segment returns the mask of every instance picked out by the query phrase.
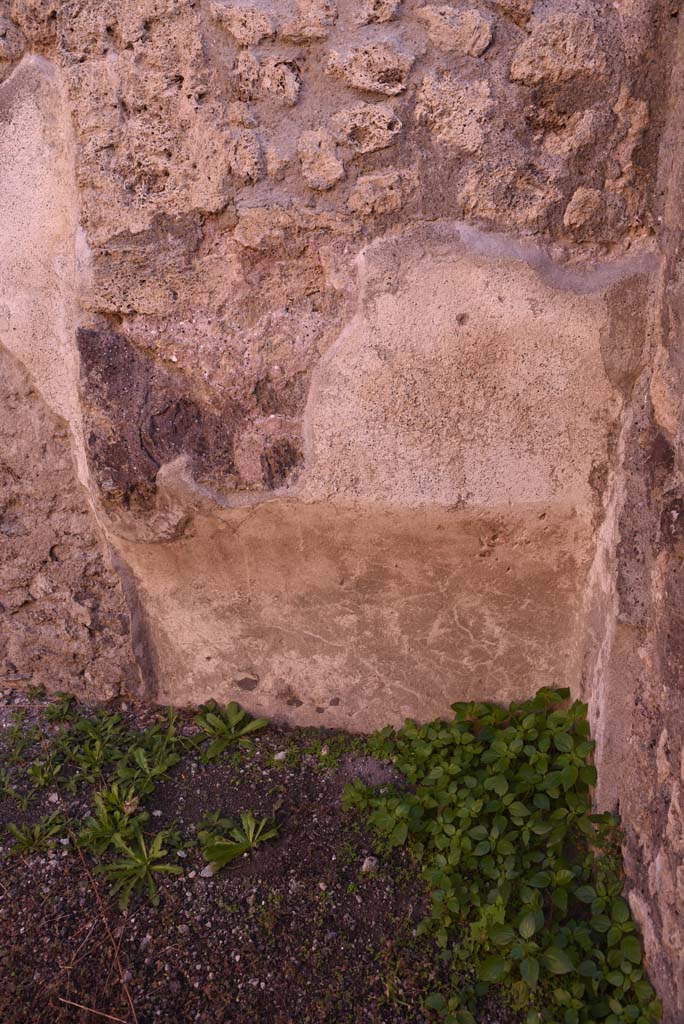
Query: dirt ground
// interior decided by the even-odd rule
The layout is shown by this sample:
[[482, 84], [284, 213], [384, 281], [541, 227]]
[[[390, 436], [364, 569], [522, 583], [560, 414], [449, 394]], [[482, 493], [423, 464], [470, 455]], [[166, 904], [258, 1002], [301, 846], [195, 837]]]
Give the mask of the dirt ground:
[[[73, 839], [60, 839], [53, 850], [17, 855], [5, 827], [8, 822], [31, 822], [60, 809], [77, 826], [92, 807], [92, 789], [80, 788], [74, 795], [62, 785], [40, 788], [25, 809], [4, 789], [0, 802], [0, 1019], [6, 1024], [52, 1024], [112, 1020], [135, 1024], [421, 1024], [434, 1018], [422, 1005], [427, 993], [446, 986], [448, 974], [431, 939], [416, 936], [416, 927], [428, 908], [418, 870], [403, 851], [378, 851], [361, 819], [341, 807], [343, 785], [356, 777], [378, 785], [393, 781], [393, 768], [368, 756], [361, 739], [334, 732], [270, 727], [254, 736], [250, 749], [234, 749], [206, 765], [194, 751], [184, 757], [146, 801], [150, 832], [174, 824], [185, 842], [168, 856], [183, 872], [159, 881], [160, 903], [154, 908], [144, 896], [134, 896], [127, 911], [121, 911], [91, 857], [76, 850]], [[209, 878], [201, 872], [207, 866], [195, 841], [198, 821], [216, 809], [229, 816], [248, 809], [278, 822], [278, 837]], [[12, 759], [12, 729], [19, 708], [27, 711], [22, 730], [38, 722], [44, 735], [57, 727], [41, 725], [45, 704], [16, 691], [0, 694], [0, 763], [7, 785], [20, 795], [29, 791], [26, 770], [40, 754], [40, 741]], [[115, 706], [131, 729], [142, 729], [154, 720], [154, 710], [120, 702]], [[367, 857], [378, 856], [376, 870], [361, 870]], [[505, 1019], [483, 1007], [482, 1021]], [[190, 730], [190, 715], [180, 718]]]

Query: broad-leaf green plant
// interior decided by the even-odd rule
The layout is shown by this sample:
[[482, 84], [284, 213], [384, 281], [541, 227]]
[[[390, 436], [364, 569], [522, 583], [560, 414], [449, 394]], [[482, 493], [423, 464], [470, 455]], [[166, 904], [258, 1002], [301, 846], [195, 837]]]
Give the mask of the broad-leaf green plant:
[[88, 818], [78, 834], [78, 841], [81, 848], [94, 855], [101, 855], [116, 846], [115, 837], [120, 837], [125, 843], [132, 844], [141, 832], [143, 826], [150, 816], [146, 812], [134, 813], [138, 809], [139, 799], [132, 788], [126, 792], [121, 791], [115, 782], [110, 789], [96, 793], [93, 799], [94, 807], [93, 814]]
[[159, 895], [155, 881], [155, 875], [162, 874], [178, 875], [182, 873], [181, 867], [163, 862], [168, 852], [164, 847], [167, 835], [162, 831], [156, 835], [148, 847], [142, 833], [137, 833], [129, 844], [118, 834], [113, 835], [113, 844], [122, 856], [112, 862], [100, 865], [95, 869], [111, 882], [113, 894], [119, 893], [119, 905], [122, 910], [127, 907], [134, 892], [138, 890], [146, 890], [151, 903], [155, 906], [159, 904]]
[[208, 761], [220, 756], [227, 748], [237, 742], [246, 742], [246, 737], [268, 726], [268, 720], [264, 718], [253, 718], [235, 702], [230, 702], [223, 710], [213, 702], [203, 707], [194, 720], [205, 735], [202, 740], [210, 739], [202, 755], [203, 760]]
[[56, 693], [56, 699], [49, 704], [45, 709], [44, 714], [46, 720], [51, 723], [64, 723], [72, 720], [77, 717], [75, 698], [69, 694], [62, 692]]
[[16, 855], [24, 855], [46, 851], [55, 846], [59, 839], [67, 834], [68, 825], [64, 816], [56, 812], [32, 824], [25, 823], [20, 825], [8, 822], [7, 831], [15, 839], [9, 851]]
[[35, 789], [41, 789], [55, 784], [62, 769], [62, 765], [53, 763], [49, 760], [47, 761], [37, 761], [30, 765], [27, 771], [27, 775]]
[[54, 740], [52, 746], [53, 756], [65, 764], [72, 766], [75, 771], [69, 781], [71, 789], [80, 783], [98, 782], [112, 765], [117, 763], [123, 755], [127, 737], [120, 715], [101, 711], [90, 717], [81, 717], [67, 723]]
[[372, 790], [357, 782], [346, 790], [345, 803], [368, 811], [370, 821], [387, 847], [406, 846], [419, 863], [432, 898], [432, 911], [420, 929], [431, 933], [454, 972], [451, 991], [433, 993], [426, 1003], [451, 1024], [472, 1024], [479, 998], [495, 985], [509, 1004], [526, 1015], [527, 1024], [651, 1023], [660, 1019], [661, 1009], [643, 969], [641, 942], [624, 899], [618, 821], [609, 814], [592, 814], [591, 791], [596, 779], [585, 704], [569, 701], [569, 691], [543, 689], [531, 700], [504, 707], [479, 703], [453, 704], [454, 719], [421, 725], [409, 721], [398, 733], [387, 727], [369, 744], [376, 755], [392, 759], [406, 779], [406, 789]]
[[254, 817], [253, 811], [241, 812], [239, 822], [231, 818], [218, 818], [214, 816], [200, 826], [198, 836], [201, 848], [205, 858], [213, 867], [216, 872], [243, 855], [253, 851], [261, 844], [278, 836], [278, 825], [264, 817], [259, 821]]
[[26, 709], [19, 709], [13, 713], [13, 723], [6, 733], [6, 739], [9, 749], [7, 760], [9, 764], [18, 764], [26, 751], [33, 747], [39, 741], [40, 733], [36, 725], [26, 725], [27, 715]]

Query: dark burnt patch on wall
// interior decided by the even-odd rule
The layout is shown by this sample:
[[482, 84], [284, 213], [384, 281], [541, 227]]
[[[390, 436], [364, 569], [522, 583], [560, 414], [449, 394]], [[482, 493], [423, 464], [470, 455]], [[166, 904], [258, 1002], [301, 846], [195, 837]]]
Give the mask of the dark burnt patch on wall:
[[264, 486], [269, 489], [274, 489], [284, 484], [296, 471], [303, 461], [303, 453], [297, 444], [288, 439], [280, 439], [265, 448], [261, 456], [261, 462]]
[[238, 403], [226, 398], [219, 407], [213, 408], [194, 395], [180, 373], [169, 372], [144, 354], [120, 332], [103, 329], [78, 329], [78, 344], [81, 357], [81, 380], [85, 418], [86, 448], [91, 468], [105, 505], [118, 505], [132, 511], [146, 511], [152, 507], [156, 490], [156, 477], [161, 466], [181, 456], [188, 456], [195, 479], [219, 491], [232, 491], [240, 484], [233, 457], [234, 437], [244, 418], [244, 412]]

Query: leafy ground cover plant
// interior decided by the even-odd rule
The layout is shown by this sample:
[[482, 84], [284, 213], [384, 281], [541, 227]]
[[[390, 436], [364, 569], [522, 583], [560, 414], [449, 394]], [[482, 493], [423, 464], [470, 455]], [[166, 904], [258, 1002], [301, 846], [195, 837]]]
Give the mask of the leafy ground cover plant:
[[41, 761], [34, 762], [27, 770], [27, 775], [33, 785], [37, 789], [41, 789], [56, 783], [59, 775], [62, 769], [62, 765], [58, 764], [54, 764], [49, 760], [45, 762]]
[[110, 789], [96, 793], [93, 798], [94, 808], [93, 814], [88, 818], [78, 834], [79, 845], [85, 850], [95, 855], [102, 855], [110, 849], [116, 846], [115, 837], [119, 836], [123, 841], [130, 844], [140, 835], [149, 815], [145, 811], [135, 814], [141, 800], [132, 787], [126, 792], [120, 791], [116, 782]]
[[26, 811], [31, 798], [31, 793], [20, 793], [11, 783], [11, 776], [9, 771], [4, 768], [0, 768], [0, 796], [6, 796], [14, 800], [22, 811]]
[[11, 849], [14, 854], [20, 855], [45, 851], [53, 847], [66, 832], [67, 823], [62, 815], [58, 813], [54, 813], [33, 824], [25, 824], [18, 826], [14, 823], [8, 823], [7, 831], [15, 840]]
[[269, 721], [264, 718], [253, 718], [235, 702], [231, 702], [222, 710], [213, 701], [202, 708], [201, 713], [194, 718], [195, 723], [210, 741], [202, 755], [204, 761], [209, 761], [223, 753], [228, 747], [237, 742], [245, 742], [247, 736], [266, 727]]
[[[195, 736], [194, 711], [178, 711], [181, 761], [136, 807], [135, 786], [119, 782], [116, 763], [109, 762], [96, 784], [80, 784], [73, 795], [66, 785], [72, 767], [65, 766], [53, 788], [36, 791], [25, 814], [6, 796], [0, 800], [0, 833], [9, 821], [33, 823], [38, 817], [60, 809], [70, 821], [69, 841], [49, 852], [11, 857], [12, 837], [0, 835], [1, 898], [0, 1019], [5, 1024], [27, 1024], [28, 1020], [67, 1024], [105, 1012], [124, 1021], [211, 1021], [330, 1024], [428, 1024], [421, 1002], [430, 991], [447, 989], [448, 976], [429, 936], [417, 938], [413, 931], [429, 905], [423, 885], [405, 848], [397, 848], [368, 875], [362, 871], [374, 840], [358, 816], [344, 815], [338, 802], [343, 784], [352, 777], [392, 779], [393, 773], [367, 756], [365, 740], [324, 729], [293, 729], [278, 726], [254, 733], [250, 746], [237, 744], [205, 765], [189, 740]], [[145, 885], [132, 892], [126, 911], [117, 909], [120, 892], [109, 898], [111, 879], [94, 869], [129, 856], [112, 844], [102, 853], [83, 847], [77, 836], [93, 813], [96, 792], [112, 810], [150, 814], [141, 829], [148, 852], [156, 832], [165, 831], [163, 863], [180, 866], [183, 875], [152, 872], [160, 906], [151, 906]], [[256, 828], [264, 816], [278, 820], [279, 834], [212, 877], [197, 840], [198, 823], [220, 808], [220, 817], [236, 819], [251, 807]], [[27, 788], [26, 770], [36, 758], [46, 759], [62, 723], [47, 724], [47, 697], [29, 705], [24, 691], [9, 691], [0, 710], [0, 755], [4, 754], [10, 713], [28, 704], [28, 725], [37, 722], [42, 739], [16, 766], [7, 766], [11, 783]], [[166, 731], [166, 716], [147, 703], [117, 698], [105, 710], [121, 712], [126, 734], [122, 747], [140, 745], [153, 722]], [[296, 769], [272, 760], [274, 754], [292, 748], [300, 751]], [[502, 1024], [517, 1024], [494, 1004], [490, 1018]], [[326, 745], [332, 755], [339, 751], [338, 769], [323, 767]], [[77, 704], [76, 717], [94, 715], [95, 709]], [[174, 823], [181, 836], [168, 835]]]
[[[158, 902], [155, 874], [180, 874], [180, 867], [164, 862], [167, 852], [191, 844], [195, 840], [184, 840], [173, 825], [155, 834], [148, 831], [149, 815], [142, 807], [160, 781], [165, 780], [187, 752], [197, 746], [197, 737], [185, 738], [177, 732], [175, 712], [170, 708], [165, 722], [158, 722], [141, 731], [130, 732], [120, 715], [103, 710], [82, 715], [72, 697], [61, 695], [43, 711], [46, 721], [57, 728], [50, 736], [36, 726], [26, 727], [26, 712], [18, 713], [8, 735], [11, 750], [17, 758], [40, 742], [40, 754], [26, 770], [26, 778], [33, 788], [24, 795], [12, 788], [10, 772], [3, 768], [0, 777], [0, 793], [12, 797], [24, 811], [35, 793], [49, 785], [63, 786], [74, 794], [85, 786], [93, 786], [91, 814], [79, 822], [70, 822], [57, 813], [30, 825], [8, 824], [8, 831], [14, 840], [12, 851], [19, 854], [45, 851], [65, 837], [100, 862], [95, 869], [109, 879], [124, 908], [135, 891], [146, 891], [154, 904]], [[231, 743], [250, 744], [246, 737], [269, 724], [265, 719], [253, 719], [234, 702], [222, 709], [213, 704], [197, 717], [200, 743], [210, 740], [205, 759], [215, 758]], [[251, 852], [261, 843], [277, 834], [277, 827], [244, 811], [239, 821], [216, 818], [210, 824], [215, 828], [216, 862], [220, 867], [242, 853]]]
[[222, 818], [214, 814], [200, 825], [198, 837], [202, 851], [207, 861], [218, 871], [245, 853], [250, 853], [263, 843], [278, 836], [278, 826], [264, 817], [258, 823], [251, 810], [241, 813], [239, 822], [230, 818]]
[[13, 724], [7, 732], [7, 741], [9, 749], [7, 760], [9, 764], [17, 764], [22, 758], [26, 751], [33, 747], [39, 738], [39, 730], [34, 726], [26, 726], [26, 711], [21, 709], [13, 713]]
[[542, 689], [532, 700], [504, 707], [475, 703], [453, 704], [454, 718], [421, 726], [410, 721], [398, 732], [386, 727], [371, 740], [374, 754], [392, 759], [407, 781], [407, 789], [373, 790], [358, 782], [346, 788], [345, 803], [367, 811], [372, 825], [389, 846], [409, 845], [432, 895], [432, 912], [420, 928], [434, 935], [444, 960], [452, 964], [452, 990], [430, 994], [426, 1005], [440, 1012], [447, 1024], [473, 1024], [477, 1000], [496, 985], [503, 1000], [526, 1013], [527, 1024], [651, 1023], [661, 1018], [661, 1008], [643, 971], [641, 943], [622, 894], [618, 822], [613, 816], [592, 814], [591, 789], [596, 780], [585, 705], [577, 701], [569, 705], [569, 690]]
[[161, 831], [155, 836], [148, 848], [142, 833], [138, 832], [129, 845], [119, 833], [113, 835], [113, 845], [124, 855], [109, 863], [99, 865], [96, 870], [107, 877], [112, 884], [112, 893], [120, 893], [119, 904], [122, 909], [126, 908], [134, 891], [138, 889], [146, 889], [151, 903], [155, 906], [159, 904], [159, 897], [154, 878], [154, 874], [182, 874], [182, 869], [178, 866], [163, 862], [168, 852], [163, 846], [167, 839], [166, 831]]
[[69, 767], [72, 773], [69, 778], [68, 784], [72, 792], [79, 784], [99, 782], [106, 774], [109, 767], [119, 761], [124, 755], [128, 738], [120, 715], [100, 711], [91, 717], [83, 716], [69, 721], [53, 740], [51, 744], [52, 757], [57, 762]]
[[158, 723], [135, 738], [135, 744], [129, 748], [117, 764], [116, 769], [117, 778], [123, 785], [127, 784], [135, 790], [140, 797], [148, 795], [153, 791], [156, 784], [167, 777], [169, 772], [181, 759], [182, 742], [176, 731], [174, 711], [168, 713], [167, 725], [165, 729]]
[[76, 702], [75, 698], [71, 695], [63, 692], [56, 693], [56, 699], [49, 703], [44, 712], [46, 720], [51, 724], [64, 723], [78, 717]]

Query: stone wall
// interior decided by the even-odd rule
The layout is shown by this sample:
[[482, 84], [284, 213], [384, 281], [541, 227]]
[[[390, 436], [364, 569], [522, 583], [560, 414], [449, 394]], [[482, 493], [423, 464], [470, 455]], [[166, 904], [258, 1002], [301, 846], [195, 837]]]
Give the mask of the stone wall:
[[682, 211], [684, 207], [684, 178], [680, 156], [684, 142], [684, 30], [673, 33], [676, 43], [668, 102], [668, 119], [662, 135], [657, 195], [664, 197], [658, 215], [659, 260], [647, 322], [647, 358], [623, 418], [621, 439], [612, 473], [611, 494], [601, 543], [604, 585], [600, 635], [596, 637], [583, 686], [593, 712], [599, 783], [596, 796], [599, 805], [620, 812], [625, 830], [625, 860], [631, 887], [630, 901], [645, 938], [651, 972], [665, 1005], [667, 1022], [684, 1020], [684, 747], [684, 551], [681, 516], [684, 509], [682, 450], [682, 404], [684, 359], [682, 265]]
[[622, 811], [633, 905], [645, 931], [650, 966], [674, 1022], [684, 1014], [680, 961], [684, 944], [683, 734], [681, 395], [682, 68], [676, 0], [482, 0], [476, 3], [410, 0], [0, 0], [0, 427], [1, 677], [103, 695], [125, 689], [167, 703], [237, 698], [253, 710], [303, 723], [360, 729], [443, 713], [454, 699], [512, 699], [558, 683], [589, 699], [598, 743], [598, 804]]

